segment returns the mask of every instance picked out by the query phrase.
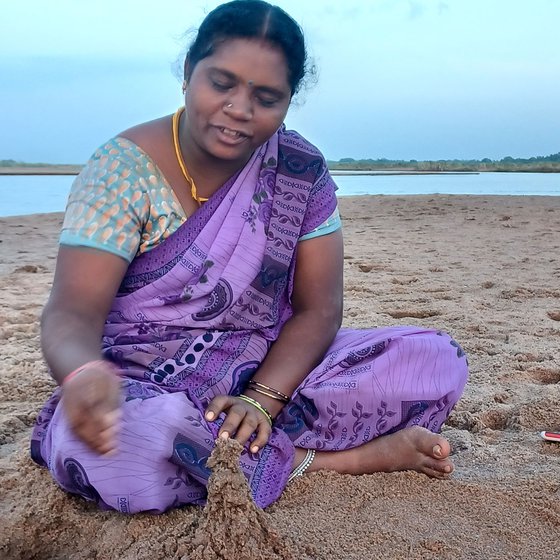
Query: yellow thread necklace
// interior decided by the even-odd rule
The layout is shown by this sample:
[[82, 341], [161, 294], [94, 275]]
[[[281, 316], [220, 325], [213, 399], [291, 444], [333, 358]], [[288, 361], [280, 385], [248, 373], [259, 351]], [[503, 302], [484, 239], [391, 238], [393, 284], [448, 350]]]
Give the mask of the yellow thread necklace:
[[202, 202], [206, 202], [208, 198], [198, 196], [196, 186], [188, 171], [181, 152], [179, 140], [179, 123], [181, 115], [184, 111], [184, 107], [180, 107], [173, 116], [172, 123], [173, 141], [177, 160], [184, 177], [191, 187], [191, 196], [197, 203], [200, 206]]

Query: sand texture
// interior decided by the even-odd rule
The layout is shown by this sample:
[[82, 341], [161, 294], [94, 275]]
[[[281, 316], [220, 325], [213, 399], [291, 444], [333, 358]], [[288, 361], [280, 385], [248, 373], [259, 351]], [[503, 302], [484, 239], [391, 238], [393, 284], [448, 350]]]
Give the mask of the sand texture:
[[159, 516], [104, 513], [79, 498], [68, 496], [54, 484], [47, 471], [32, 464], [27, 451], [30, 429], [40, 407], [53, 388], [40, 353], [38, 320], [52, 281], [61, 213], [0, 219], [0, 495], [0, 558], [10, 560], [137, 560], [231, 558], [248, 559], [294, 558], [303, 560], [426, 559], [560, 559], [560, 444], [541, 442], [538, 432], [547, 429], [560, 430], [560, 197], [492, 197], [435, 195], [398, 197], [382, 196], [342, 198], [340, 204], [345, 230], [345, 326], [359, 327], [416, 324], [447, 330], [460, 342], [469, 357], [471, 376], [464, 396], [442, 432], [452, 442], [456, 471], [448, 481], [437, 481], [412, 472], [351, 477], [324, 472], [307, 475], [291, 483], [279, 501], [263, 512], [254, 508], [236, 465], [236, 446], [224, 446], [215, 452], [208, 508], [189, 507]]

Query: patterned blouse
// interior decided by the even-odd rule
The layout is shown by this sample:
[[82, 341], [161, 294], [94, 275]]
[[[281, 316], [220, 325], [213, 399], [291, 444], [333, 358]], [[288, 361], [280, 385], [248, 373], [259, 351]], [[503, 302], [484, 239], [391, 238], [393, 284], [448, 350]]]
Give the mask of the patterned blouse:
[[[130, 262], [138, 255], [153, 248], [172, 234], [188, 219], [172, 188], [148, 154], [133, 142], [123, 137], [115, 137], [97, 150], [73, 183], [68, 201], [60, 239], [61, 244], [73, 246], [85, 246], [106, 251], [119, 256]], [[327, 234], [337, 230], [342, 226], [337, 207], [329, 218], [312, 231], [300, 237], [300, 241]]]

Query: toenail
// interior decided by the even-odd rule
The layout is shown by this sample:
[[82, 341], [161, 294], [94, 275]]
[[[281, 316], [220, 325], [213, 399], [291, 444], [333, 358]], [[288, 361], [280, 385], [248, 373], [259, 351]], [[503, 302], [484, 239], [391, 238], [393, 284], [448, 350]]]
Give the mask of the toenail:
[[437, 445], [436, 444], [433, 448], [433, 452], [436, 457], [442, 457], [442, 453], [441, 446]]

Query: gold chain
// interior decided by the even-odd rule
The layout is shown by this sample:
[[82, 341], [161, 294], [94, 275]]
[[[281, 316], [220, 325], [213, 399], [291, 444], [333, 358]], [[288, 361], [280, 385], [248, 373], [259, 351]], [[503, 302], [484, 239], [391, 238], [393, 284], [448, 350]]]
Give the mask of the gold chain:
[[198, 196], [196, 186], [188, 171], [181, 152], [179, 138], [179, 123], [181, 115], [184, 111], [184, 107], [180, 107], [173, 116], [172, 122], [173, 140], [176, 157], [184, 177], [191, 187], [191, 196], [197, 203], [200, 206], [202, 202], [206, 202], [209, 198], [200, 197]]

